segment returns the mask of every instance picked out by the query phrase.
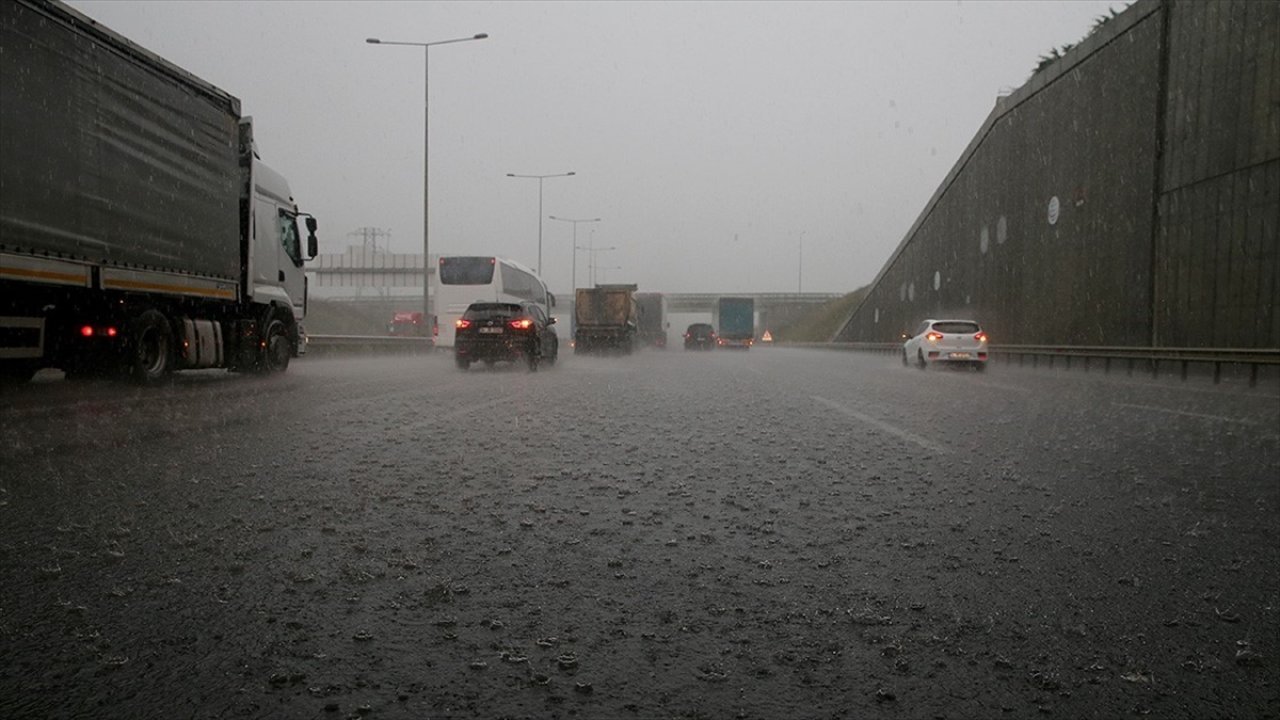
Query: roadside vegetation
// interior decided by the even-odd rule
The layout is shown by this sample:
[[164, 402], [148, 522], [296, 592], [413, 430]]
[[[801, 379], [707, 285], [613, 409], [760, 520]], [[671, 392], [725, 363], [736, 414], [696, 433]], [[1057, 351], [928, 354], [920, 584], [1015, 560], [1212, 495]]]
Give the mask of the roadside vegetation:
[[869, 291], [869, 285], [853, 291], [816, 308], [811, 312], [799, 317], [793, 322], [783, 325], [772, 331], [775, 342], [827, 342]]

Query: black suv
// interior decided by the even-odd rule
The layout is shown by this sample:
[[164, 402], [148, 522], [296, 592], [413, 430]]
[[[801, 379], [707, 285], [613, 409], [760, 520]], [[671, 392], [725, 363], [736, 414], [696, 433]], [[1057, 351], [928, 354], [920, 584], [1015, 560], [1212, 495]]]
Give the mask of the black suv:
[[533, 303], [503, 303], [481, 302], [471, 304], [456, 323], [455, 348], [455, 362], [460, 369], [467, 370], [472, 362], [482, 361], [491, 366], [496, 361], [525, 361], [530, 371], [536, 371], [540, 363], [554, 364], [558, 354], [558, 339], [552, 327], [556, 320], [547, 316], [541, 306]]
[[688, 326], [684, 334], [684, 348], [687, 350], [693, 349], [712, 350], [716, 345], [716, 335], [712, 325], [705, 323], [695, 323]]

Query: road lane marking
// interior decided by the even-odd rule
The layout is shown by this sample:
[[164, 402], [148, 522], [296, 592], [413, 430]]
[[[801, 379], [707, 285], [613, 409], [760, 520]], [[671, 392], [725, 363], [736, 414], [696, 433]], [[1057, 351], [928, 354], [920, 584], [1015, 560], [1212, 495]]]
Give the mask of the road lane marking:
[[1113, 406], [1147, 410], [1183, 416], [1200, 418], [1232, 423], [1254, 426], [1260, 424], [1253, 421], [1222, 416], [1184, 411], [1147, 405], [1116, 402], [1112, 401]]
[[843, 405], [819, 396], [810, 396], [816, 401], [836, 411], [870, 425], [899, 438], [920, 446], [925, 449], [938, 454], [946, 454], [950, 452], [944, 447], [927, 439], [883, 421], [866, 415]]

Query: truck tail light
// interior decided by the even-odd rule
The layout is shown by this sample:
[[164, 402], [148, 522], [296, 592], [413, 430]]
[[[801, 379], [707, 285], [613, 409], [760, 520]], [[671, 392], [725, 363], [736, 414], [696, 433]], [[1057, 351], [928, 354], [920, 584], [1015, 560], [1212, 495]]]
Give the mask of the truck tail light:
[[94, 334], [94, 328], [89, 325], [84, 325], [80, 330], [80, 334], [84, 337], [92, 337]]

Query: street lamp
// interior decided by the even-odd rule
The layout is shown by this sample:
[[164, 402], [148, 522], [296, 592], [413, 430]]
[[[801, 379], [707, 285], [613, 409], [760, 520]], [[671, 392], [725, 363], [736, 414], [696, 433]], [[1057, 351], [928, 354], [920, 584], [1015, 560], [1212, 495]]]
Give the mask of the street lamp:
[[539, 209], [538, 214], [539, 218], [538, 239], [537, 272], [540, 277], [542, 274], [542, 251], [543, 225], [542, 221], [543, 217], [543, 181], [547, 178], [575, 176], [576, 172], [570, 171], [566, 173], [541, 175], [527, 175], [507, 173], [507, 177], [537, 179], [539, 188]]
[[573, 223], [573, 253], [571, 287], [571, 291], [576, 294], [576, 256], [578, 248], [576, 241], [576, 232], [578, 224], [592, 222], [600, 222], [602, 218], [584, 219], [573, 219], [554, 216], [549, 216], [547, 218], [559, 221]]
[[608, 269], [597, 267], [596, 253], [601, 252], [616, 251], [618, 248], [614, 246], [604, 247], [594, 247], [593, 243], [589, 243], [588, 247], [579, 247], [578, 249], [587, 251], [589, 258], [589, 282], [593, 287], [596, 283], [596, 271], [599, 269]]
[[424, 318], [425, 322], [433, 322], [433, 317], [430, 299], [429, 282], [431, 267], [429, 256], [429, 101], [429, 48], [434, 46], [489, 38], [487, 33], [479, 33], [469, 37], [423, 43], [417, 42], [387, 41], [376, 38], [366, 38], [367, 44], [412, 46], [423, 48], [424, 56], [424, 168], [423, 191], [423, 260]]

